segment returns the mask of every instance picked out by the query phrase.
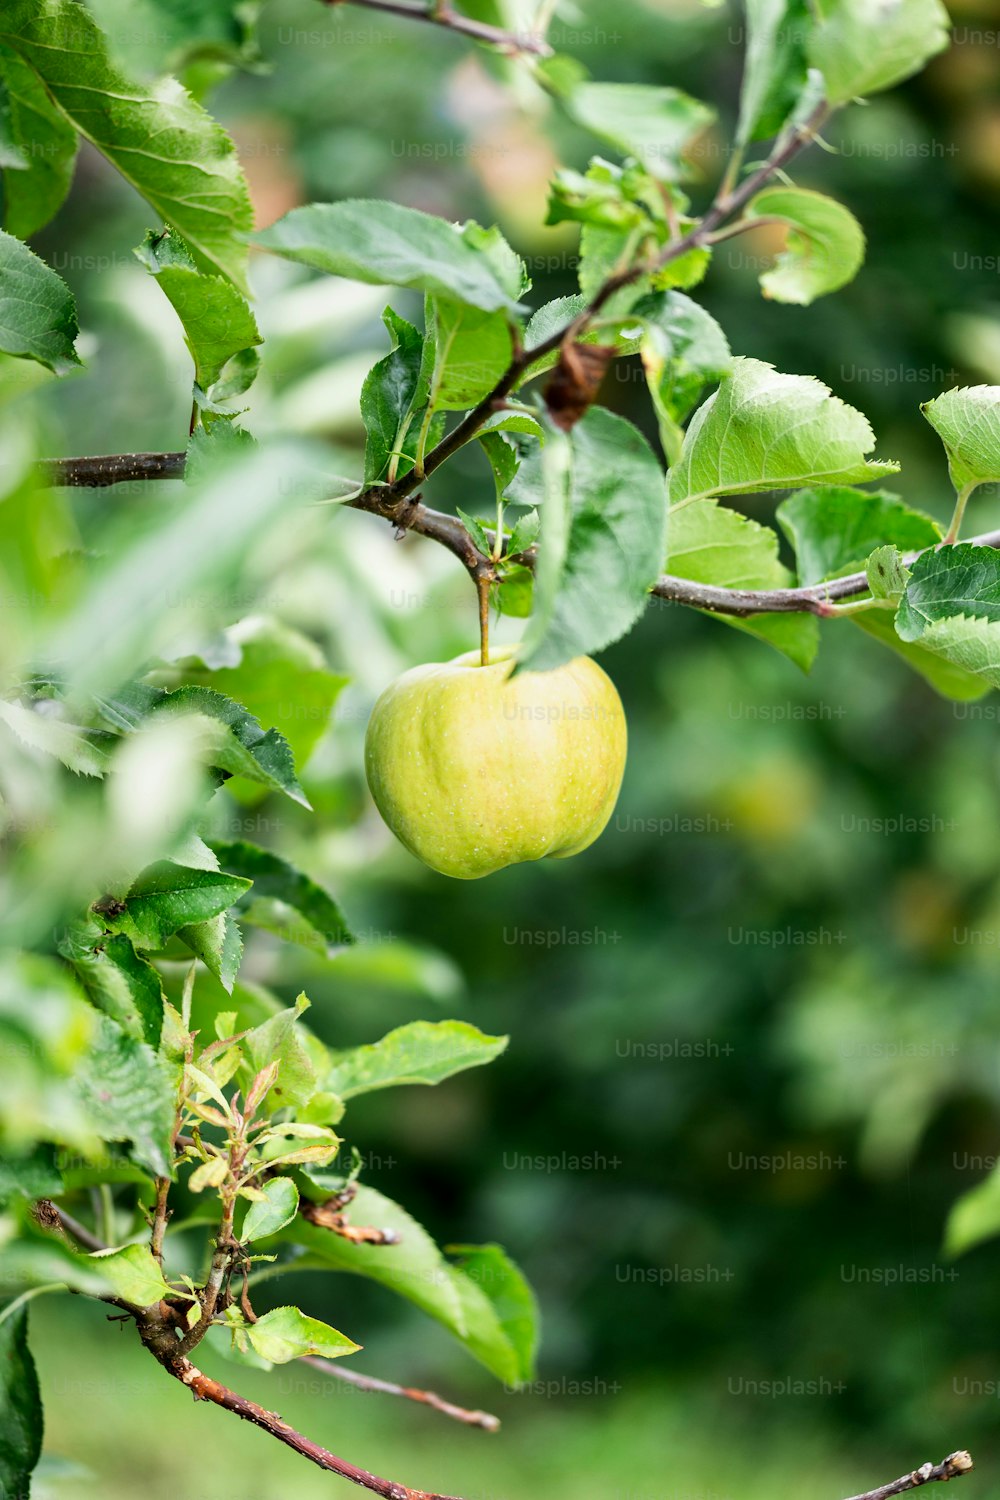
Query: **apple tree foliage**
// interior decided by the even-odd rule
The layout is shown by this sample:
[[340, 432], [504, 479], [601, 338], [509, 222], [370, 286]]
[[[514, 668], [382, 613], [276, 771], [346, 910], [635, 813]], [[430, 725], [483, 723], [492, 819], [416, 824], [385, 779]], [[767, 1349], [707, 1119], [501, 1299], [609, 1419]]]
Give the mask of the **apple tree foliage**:
[[[221, 634], [194, 633], [199, 597], [230, 587], [280, 514], [319, 501], [357, 508], [449, 541], [498, 610], [525, 619], [521, 663], [542, 671], [603, 648], [632, 629], [655, 592], [712, 611], [809, 670], [825, 619], [841, 615], [908, 661], [938, 692], [969, 699], [1000, 685], [1000, 549], [959, 535], [975, 489], [1000, 482], [1000, 387], [946, 390], [922, 410], [940, 438], [957, 501], [948, 532], [887, 486], [899, 465], [879, 455], [868, 419], [812, 377], [741, 356], [696, 297], [720, 237], [778, 224], [785, 248], [760, 280], [764, 299], [802, 306], [834, 293], [863, 269], [865, 233], [848, 207], [793, 181], [788, 169], [837, 111], [910, 77], [948, 43], [940, 0], [747, 0], [747, 56], [729, 167], [709, 209], [692, 166], [691, 144], [715, 123], [715, 110], [674, 85], [600, 81], [544, 43], [545, 4], [484, 0], [467, 44], [492, 46], [521, 84], [592, 137], [599, 155], [553, 178], [548, 222], [579, 225], [578, 289], [537, 307], [524, 263], [499, 230], [365, 198], [300, 206], [257, 232], [238, 151], [205, 102], [212, 83], [257, 60], [254, 3], [149, 1], [177, 76], [132, 77], [101, 17], [130, 10], [62, 0], [5, 0], [0, 17], [0, 383], [2, 430], [0, 789], [6, 859], [0, 881], [0, 1313], [0, 1494], [26, 1497], [42, 1443], [42, 1406], [27, 1333], [32, 1298], [65, 1289], [121, 1308], [162, 1364], [208, 1341], [221, 1355], [266, 1368], [305, 1356], [351, 1356], [363, 1330], [338, 1331], [290, 1304], [254, 1312], [255, 1287], [303, 1267], [370, 1278], [415, 1303], [506, 1384], [531, 1379], [537, 1338], [534, 1299], [515, 1263], [496, 1245], [443, 1250], [405, 1210], [365, 1182], [359, 1155], [344, 1148], [353, 1098], [375, 1089], [433, 1085], [500, 1056], [506, 1042], [458, 1019], [411, 1023], [360, 1047], [332, 1051], [310, 1028], [307, 997], [288, 1008], [241, 970], [244, 951], [264, 932], [332, 964], [353, 941], [349, 901], [254, 841], [211, 837], [211, 799], [222, 785], [308, 804], [300, 773], [344, 684], [305, 635], [279, 620], [230, 620]], [[86, 364], [73, 287], [26, 243], [53, 219], [69, 191], [82, 139], [148, 204], [149, 232], [134, 253], [178, 319], [191, 357], [192, 420], [183, 480], [135, 532], [86, 557], [74, 548], [63, 495], [37, 460], [52, 454], [15, 402]], [[366, 450], [357, 474], [335, 475], [325, 450], [291, 435], [253, 438], [240, 409], [266, 355], [250, 295], [250, 247], [326, 275], [389, 288], [384, 353], [360, 386]], [[488, 503], [444, 524], [415, 519], [425, 480], [464, 445], [479, 453]], [[600, 376], [612, 358], [639, 355], [663, 453], [596, 397]], [[961, 1245], [998, 1227], [1000, 1201], [991, 1187], [954, 1228]], [[743, 514], [741, 496], [779, 492], [778, 531]], [[275, 723], [279, 692], [309, 707], [286, 735]], [[463, 15], [414, 6], [414, 17], [463, 28]], [[750, 611], [726, 607], [727, 590], [757, 597]]]

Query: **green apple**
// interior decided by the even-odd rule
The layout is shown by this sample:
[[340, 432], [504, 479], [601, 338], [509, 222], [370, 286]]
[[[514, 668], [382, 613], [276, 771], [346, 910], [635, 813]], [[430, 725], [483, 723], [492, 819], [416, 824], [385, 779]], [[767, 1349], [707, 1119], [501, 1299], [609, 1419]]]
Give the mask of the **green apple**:
[[391, 830], [409, 850], [436, 871], [460, 879], [476, 879], [518, 862], [573, 856], [591, 844], [607, 825], [617, 799], [626, 760], [627, 735], [624, 711], [613, 682], [592, 659], [581, 657], [554, 671], [512, 673], [513, 647], [493, 649], [489, 665], [481, 666], [478, 650], [443, 664], [426, 664], [406, 672], [385, 690], [374, 707], [367, 730], [365, 753], [367, 778], [377, 807]]

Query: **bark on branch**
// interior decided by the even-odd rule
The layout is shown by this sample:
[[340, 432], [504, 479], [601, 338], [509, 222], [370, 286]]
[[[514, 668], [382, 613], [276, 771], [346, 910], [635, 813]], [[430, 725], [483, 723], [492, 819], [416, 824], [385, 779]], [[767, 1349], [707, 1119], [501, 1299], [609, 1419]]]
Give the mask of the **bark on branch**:
[[[400, 17], [429, 23], [498, 47], [511, 54], [532, 54], [538, 56], [550, 56], [553, 49], [541, 35], [511, 32], [460, 14], [443, 0], [431, 0], [425, 5], [408, 5], [399, 0], [350, 0], [360, 7]], [[344, 4], [346, 0], [323, 0], [330, 8]]]
[[968, 1451], [960, 1450], [951, 1454], [937, 1465], [926, 1463], [916, 1470], [880, 1487], [851, 1498], [851, 1500], [884, 1500], [931, 1482], [944, 1482], [959, 1477], [973, 1469], [973, 1461]]

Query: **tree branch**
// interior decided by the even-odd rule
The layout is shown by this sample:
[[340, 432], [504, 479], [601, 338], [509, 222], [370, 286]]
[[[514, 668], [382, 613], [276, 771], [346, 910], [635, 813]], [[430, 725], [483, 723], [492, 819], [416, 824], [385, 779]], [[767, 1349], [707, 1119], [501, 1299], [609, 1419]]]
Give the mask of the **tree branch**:
[[[426, 22], [501, 48], [512, 54], [523, 53], [549, 57], [554, 50], [541, 35], [513, 33], [469, 17], [454, 10], [446, 0], [430, 0], [423, 6], [408, 5], [398, 0], [350, 0], [360, 7], [409, 19]], [[330, 8], [344, 4], [346, 0], [323, 0]]]
[[880, 1487], [851, 1498], [851, 1500], [884, 1500], [928, 1483], [940, 1481], [944, 1482], [959, 1477], [973, 1469], [973, 1461], [968, 1451], [958, 1450], [936, 1465], [926, 1463], [916, 1470]]
[[[743, 590], [697, 583], [674, 575], [663, 574], [650, 592], [664, 601], [739, 618], [766, 613], [810, 613], [824, 618], [836, 615], [835, 602], [862, 595], [868, 590], [866, 574], [860, 572], [817, 585], [773, 590]], [[391, 487], [378, 487], [346, 502], [351, 507], [383, 518], [395, 526], [400, 537], [410, 530], [447, 547], [475, 578], [485, 561], [459, 518], [433, 509], [417, 501], [393, 502]], [[70, 486], [107, 486], [132, 480], [183, 477], [184, 453], [175, 452], [43, 460], [39, 467], [46, 483]], [[1000, 548], [1000, 529], [968, 538], [969, 544]], [[910, 566], [922, 553], [913, 551], [903, 558]], [[534, 556], [526, 552], [518, 560], [532, 567]]]
[[138, 1312], [136, 1320], [143, 1343], [166, 1370], [191, 1391], [196, 1401], [207, 1401], [258, 1427], [323, 1470], [336, 1474], [389, 1500], [455, 1500], [455, 1498], [415, 1489], [377, 1476], [340, 1458], [294, 1429], [277, 1414], [242, 1396], [203, 1373], [178, 1350], [176, 1337], [156, 1308]]
[[315, 1356], [303, 1356], [299, 1361], [325, 1374], [350, 1384], [360, 1391], [392, 1395], [424, 1404], [457, 1421], [492, 1432], [499, 1430], [500, 1422], [496, 1416], [480, 1410], [468, 1410], [446, 1400], [432, 1391], [403, 1386], [380, 1378], [366, 1375], [346, 1365]]

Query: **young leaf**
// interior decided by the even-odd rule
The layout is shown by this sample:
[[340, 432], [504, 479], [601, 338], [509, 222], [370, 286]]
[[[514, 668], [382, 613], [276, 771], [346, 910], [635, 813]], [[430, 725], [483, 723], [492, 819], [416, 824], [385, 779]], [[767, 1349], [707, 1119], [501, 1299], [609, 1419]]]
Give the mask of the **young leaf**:
[[920, 70], [930, 57], [948, 48], [950, 37], [950, 21], [945, 7], [936, 0], [843, 0], [824, 0], [822, 12], [811, 31], [808, 43], [809, 62], [823, 74], [829, 103], [840, 104], [887, 89]]
[[53, 105], [36, 73], [8, 47], [0, 44], [0, 93], [5, 101], [10, 143], [16, 155], [3, 161], [3, 228], [23, 240], [35, 234], [51, 220], [64, 202], [72, 182], [78, 146], [77, 132]]
[[181, 233], [199, 263], [219, 271], [246, 292], [247, 248], [241, 237], [253, 227], [249, 194], [232, 142], [219, 125], [171, 78], [147, 87], [131, 81], [111, 60], [105, 36], [87, 10], [73, 0], [7, 0], [0, 18], [0, 39], [39, 75], [49, 97], [82, 136], [91, 141], [158, 212]]
[[[517, 449], [496, 430], [488, 430], [479, 432], [478, 438], [493, 471], [497, 496], [501, 497], [516, 475], [520, 464], [520, 458]], [[488, 539], [483, 536], [487, 544], [485, 549], [477, 539], [477, 544], [487, 557], [490, 552]]]
[[[706, 584], [745, 589], [771, 589], [787, 587], [794, 581], [778, 557], [778, 539], [773, 530], [735, 511], [706, 499], [683, 506], [670, 518], [666, 571], [679, 577]], [[769, 614], [739, 619], [718, 615], [713, 617], [767, 641], [806, 672], [812, 664], [819, 644], [818, 620], [807, 614]]]
[[902, 641], [916, 644], [993, 687], [1000, 686], [1000, 550], [962, 544], [924, 553], [915, 562], [896, 616], [896, 629]]
[[903, 551], [917, 551], [936, 545], [941, 539], [941, 530], [933, 519], [908, 507], [898, 496], [885, 491], [866, 492], [846, 487], [829, 486], [800, 490], [783, 501], [776, 511], [777, 519], [795, 550], [800, 584], [808, 585], [860, 570], [874, 549], [891, 543]]
[[670, 473], [670, 496], [673, 504], [722, 495], [791, 488], [810, 483], [854, 483], [878, 478], [899, 468], [896, 463], [868, 461], [863, 456], [874, 448], [874, 437], [867, 418], [832, 395], [816, 378], [780, 374], [768, 363], [739, 357], [717, 390], [696, 413], [685, 437], [681, 457]]
[[309, 1002], [301, 994], [294, 1007], [284, 1009], [247, 1033], [241, 1044], [246, 1060], [245, 1073], [252, 1077], [275, 1061], [279, 1064], [276, 1079], [261, 1108], [261, 1112], [266, 1115], [286, 1106], [299, 1106], [307, 1104], [319, 1086], [316, 1064], [296, 1023]]
[[[522, 1272], [498, 1244], [447, 1246], [448, 1253], [460, 1257], [456, 1271], [480, 1290], [495, 1316], [500, 1330], [509, 1342], [513, 1357], [513, 1372], [508, 1383], [519, 1384], [533, 1379], [539, 1338], [539, 1309], [534, 1293]], [[490, 1344], [497, 1344], [496, 1335], [491, 1328]], [[471, 1315], [469, 1299], [463, 1298]], [[470, 1327], [474, 1320], [469, 1316]]]
[[564, 447], [550, 436], [543, 451], [550, 474], [561, 461], [560, 453], [568, 452], [569, 469], [546, 495], [542, 526], [542, 543], [535, 587], [535, 610], [525, 636], [521, 666], [542, 671], [608, 646], [628, 631], [646, 608], [648, 592], [660, 572], [665, 545], [666, 509], [663, 474], [647, 442], [628, 421], [604, 409], [593, 407], [572, 430]]
[[328, 1325], [305, 1315], [296, 1307], [284, 1306], [271, 1310], [246, 1328], [246, 1337], [258, 1355], [272, 1364], [283, 1363], [308, 1355], [318, 1355], [327, 1358], [335, 1358], [353, 1353], [361, 1347]]
[[230, 359], [262, 342], [254, 317], [245, 299], [228, 279], [200, 271], [186, 244], [174, 230], [148, 232], [145, 241], [135, 251], [136, 256], [156, 280], [178, 315], [195, 368], [195, 383], [205, 392], [217, 382]]
[[945, 1233], [945, 1253], [955, 1258], [1000, 1233], [1000, 1173], [995, 1168], [986, 1178], [961, 1195], [953, 1205], [948, 1217]]
[[123, 900], [106, 899], [96, 904], [93, 910], [108, 931], [122, 933], [139, 948], [156, 950], [164, 947], [168, 939], [181, 928], [205, 921], [228, 909], [250, 888], [251, 881], [217, 871], [188, 867], [166, 860], [150, 866], [138, 877]]
[[290, 1223], [298, 1211], [299, 1195], [295, 1184], [288, 1177], [276, 1177], [262, 1184], [264, 1201], [251, 1202], [240, 1233], [241, 1242], [247, 1243], [276, 1233]]
[[235, 909], [241, 921], [266, 929], [328, 957], [355, 939], [340, 908], [323, 888], [280, 856], [244, 841], [214, 842], [210, 845], [223, 869], [252, 883], [252, 888]]
[[487, 523], [471, 516], [459, 507], [456, 508], [458, 516], [468, 530], [477, 549], [487, 557], [491, 555], [493, 544], [485, 529]]
[[107, 1142], [131, 1142], [131, 1160], [155, 1175], [170, 1175], [176, 1088], [173, 1070], [149, 1046], [128, 1036], [107, 1017], [100, 1017], [94, 1046], [90, 1049], [74, 1081], [73, 1090], [97, 1136]]
[[623, 84], [582, 81], [565, 90], [562, 101], [568, 113], [577, 123], [609, 143], [624, 155], [636, 157], [654, 177], [662, 181], [675, 182], [691, 174], [684, 157], [685, 151], [695, 137], [714, 122], [715, 110], [676, 88], [630, 83]]
[[901, 553], [898, 548], [891, 544], [877, 548], [868, 558], [865, 568], [866, 577], [870, 591], [875, 599], [890, 600], [894, 603], [898, 603], [905, 589], [909, 574]]
[[376, 1043], [332, 1054], [332, 1068], [323, 1086], [344, 1100], [378, 1089], [411, 1084], [435, 1085], [463, 1070], [488, 1063], [505, 1050], [509, 1038], [487, 1036], [473, 1026], [461, 1021], [432, 1022], [418, 1021], [398, 1027]]
[[43, 1408], [36, 1368], [28, 1344], [28, 1308], [23, 1306], [0, 1321], [0, 1407], [4, 1415], [0, 1427], [0, 1494], [15, 1500], [28, 1500], [31, 1477], [41, 1455], [43, 1432]]
[[806, 67], [804, 48], [809, 22], [808, 10], [801, 0], [745, 0], [747, 40], [736, 140], [737, 147], [753, 141], [769, 139], [776, 135], [792, 110], [805, 81]]
[[279, 221], [253, 238], [260, 247], [325, 272], [376, 285], [384, 283], [449, 297], [487, 311], [516, 307], [516, 301], [503, 286], [489, 253], [470, 244], [460, 228], [444, 220], [394, 203], [369, 200], [347, 200], [333, 204], [317, 204], [293, 209]]
[[122, 1249], [100, 1252], [90, 1257], [117, 1296], [139, 1307], [147, 1307], [174, 1293], [166, 1282], [159, 1266], [146, 1244], [132, 1244]]
[[957, 491], [1000, 479], [1000, 386], [981, 385], [951, 390], [922, 406], [921, 410], [944, 444], [948, 456], [950, 475]]
[[808, 305], [819, 297], [838, 290], [854, 278], [864, 261], [865, 239], [862, 228], [850, 210], [832, 198], [810, 190], [777, 186], [766, 188], [752, 199], [746, 210], [746, 218], [773, 217], [783, 219], [788, 227], [786, 247], [773, 267], [760, 275], [760, 284], [765, 296], [784, 303]]
[[0, 230], [0, 351], [17, 357], [35, 360], [57, 374], [64, 374], [80, 362], [74, 347], [79, 330], [74, 299], [64, 281], [20, 240]]
[[412, 468], [413, 452], [407, 452], [404, 442], [409, 430], [412, 445], [416, 435], [413, 420], [419, 407], [426, 405], [426, 390], [420, 391], [424, 338], [414, 326], [396, 314], [390, 306], [385, 308], [382, 317], [393, 344], [391, 351], [370, 370], [363, 383], [360, 404], [366, 435], [364, 476], [366, 483], [388, 480], [391, 462], [396, 459], [396, 472], [400, 477]]

